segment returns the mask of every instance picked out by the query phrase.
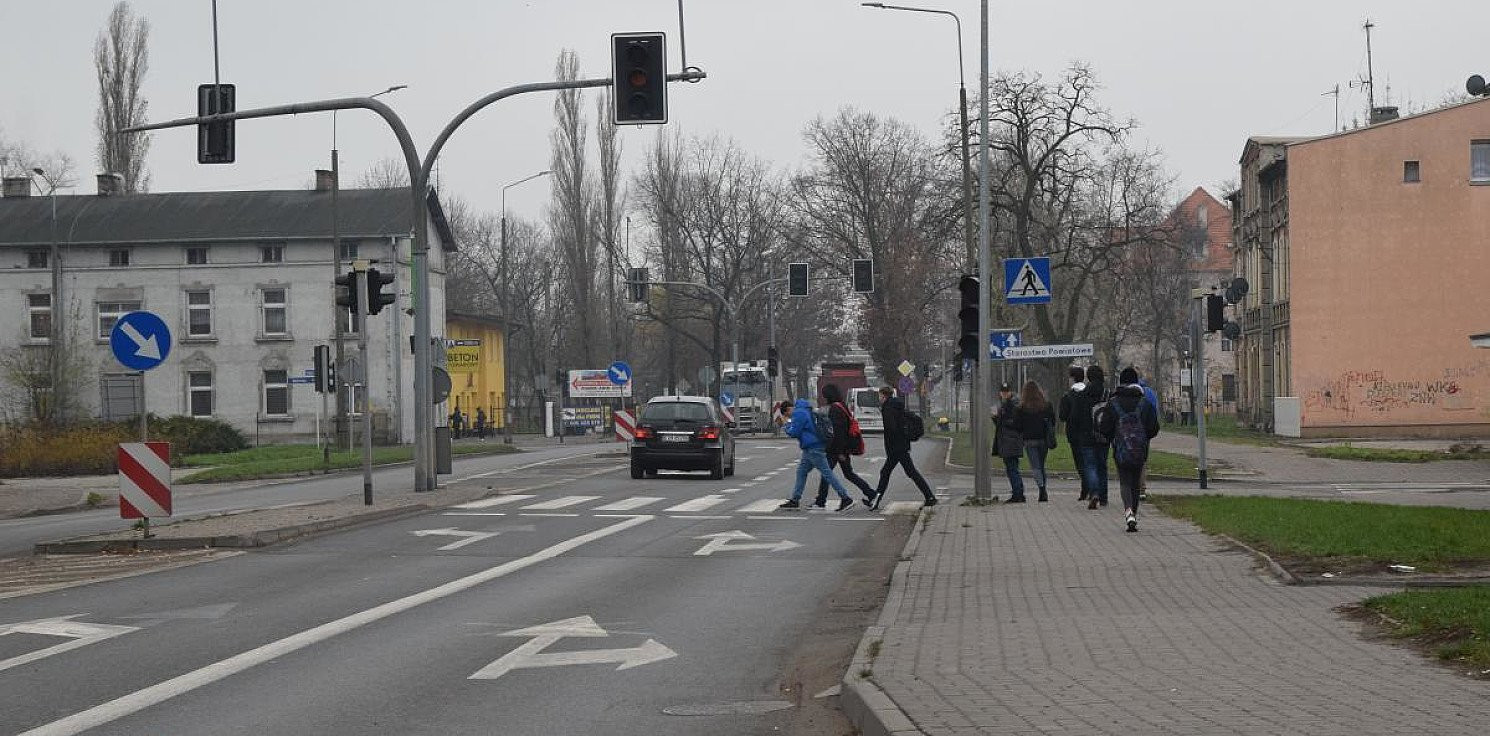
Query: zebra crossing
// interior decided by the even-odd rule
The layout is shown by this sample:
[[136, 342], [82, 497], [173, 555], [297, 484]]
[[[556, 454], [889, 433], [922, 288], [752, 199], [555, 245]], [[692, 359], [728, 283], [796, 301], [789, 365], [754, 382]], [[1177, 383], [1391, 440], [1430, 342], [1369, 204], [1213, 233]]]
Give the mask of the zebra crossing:
[[[577, 515], [580, 511], [598, 513], [659, 513], [682, 516], [693, 516], [706, 513], [749, 516], [753, 518], [803, 518], [820, 515], [866, 520], [861, 505], [850, 510], [859, 513], [858, 517], [841, 515], [825, 508], [775, 513], [769, 517], [757, 516], [777, 511], [782, 499], [775, 498], [761, 499], [742, 504], [724, 493], [733, 489], [719, 492], [684, 500], [647, 496], [635, 496], [614, 500], [592, 495], [563, 496], [539, 500], [535, 494], [514, 494], [498, 496], [452, 506], [444, 515], [461, 516], [556, 515], [551, 512], [565, 512], [561, 515]], [[917, 513], [921, 507], [920, 501], [895, 501], [888, 504], [867, 519], [879, 519], [884, 515], [902, 513]]]

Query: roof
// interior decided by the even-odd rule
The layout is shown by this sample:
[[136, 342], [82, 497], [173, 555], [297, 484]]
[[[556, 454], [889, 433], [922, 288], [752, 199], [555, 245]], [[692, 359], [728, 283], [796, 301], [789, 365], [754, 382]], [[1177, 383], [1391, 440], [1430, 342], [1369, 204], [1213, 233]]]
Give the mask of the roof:
[[[58, 237], [68, 244], [97, 244], [249, 240], [329, 239], [331, 232], [331, 196], [327, 190], [188, 192], [101, 196], [71, 195], [56, 197]], [[400, 236], [411, 232], [409, 189], [351, 189], [339, 191], [337, 218], [342, 238]], [[0, 197], [0, 245], [49, 245], [52, 240], [51, 196]], [[434, 192], [428, 198], [430, 218], [448, 251], [457, 249], [452, 231]]]
[[1285, 146], [1310, 140], [1311, 136], [1249, 136], [1245, 143], [1242, 154], [1239, 158], [1239, 163], [1245, 162], [1249, 151], [1254, 147], [1277, 146]]
[[1380, 129], [1389, 126], [1412, 122], [1427, 117], [1463, 107], [1474, 105], [1485, 104], [1490, 101], [1490, 97], [1478, 97], [1469, 100], [1442, 106], [1421, 112], [1333, 133], [1288, 142], [1289, 145], [1309, 143], [1333, 139]]

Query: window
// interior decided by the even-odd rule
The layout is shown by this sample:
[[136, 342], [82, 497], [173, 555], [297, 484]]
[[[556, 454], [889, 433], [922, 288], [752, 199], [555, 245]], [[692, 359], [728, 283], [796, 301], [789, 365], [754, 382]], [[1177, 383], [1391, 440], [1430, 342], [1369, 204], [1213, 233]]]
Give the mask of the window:
[[29, 337], [34, 340], [44, 340], [50, 338], [51, 326], [51, 294], [28, 294], [27, 298], [29, 318]]
[[346, 261], [358, 259], [359, 245], [359, 241], [349, 241], [343, 240], [341, 243], [341, 260]]
[[130, 250], [126, 249], [115, 249], [109, 251], [109, 265], [112, 267], [124, 267], [130, 265]]
[[1420, 162], [1416, 160], [1406, 160], [1403, 166], [1403, 181], [1406, 183], [1413, 183], [1420, 182]]
[[190, 371], [188, 375], [188, 403], [190, 416], [200, 418], [207, 418], [213, 415], [214, 402], [213, 387], [213, 377], [211, 371]]
[[287, 296], [287, 290], [282, 288], [267, 288], [261, 290], [262, 300], [262, 334], [268, 336], [281, 336], [287, 334], [287, 308], [286, 304]]
[[1221, 400], [1224, 402], [1235, 402], [1237, 399], [1237, 378], [1235, 374], [1222, 374], [1222, 395]]
[[211, 336], [213, 332], [212, 321], [212, 295], [210, 290], [195, 290], [186, 292], [187, 308], [187, 336], [192, 337], [200, 337]]
[[338, 319], [342, 333], [354, 335], [359, 332], [360, 324], [359, 316], [355, 312], [349, 308], [343, 308], [337, 307]]
[[1234, 349], [1234, 344], [1232, 340], [1223, 337], [1220, 342], [1220, 350], [1223, 352], [1232, 352]]
[[186, 263], [189, 265], [203, 265], [208, 263], [207, 251], [207, 247], [190, 247], [186, 249]]
[[49, 265], [49, 255], [47, 251], [41, 250], [32, 250], [27, 252], [27, 268], [36, 269], [46, 269]]
[[130, 312], [140, 310], [141, 302], [136, 301], [132, 302], [97, 302], [98, 340], [108, 340], [114, 325], [121, 316]]
[[286, 370], [265, 370], [263, 374], [264, 386], [264, 411], [267, 416], [287, 416], [289, 412], [290, 390]]
[[356, 417], [362, 416], [362, 409], [367, 396], [362, 383], [343, 383], [339, 390], [342, 396], [349, 415]]
[[1471, 143], [1471, 181], [1478, 182], [1490, 182], [1490, 140], [1476, 140]]
[[266, 245], [261, 247], [261, 263], [283, 263], [283, 246], [279, 245]]
[[1208, 227], [1209, 223], [1209, 215], [1208, 208], [1202, 203], [1196, 210], [1195, 216], [1197, 224], [1202, 228]]

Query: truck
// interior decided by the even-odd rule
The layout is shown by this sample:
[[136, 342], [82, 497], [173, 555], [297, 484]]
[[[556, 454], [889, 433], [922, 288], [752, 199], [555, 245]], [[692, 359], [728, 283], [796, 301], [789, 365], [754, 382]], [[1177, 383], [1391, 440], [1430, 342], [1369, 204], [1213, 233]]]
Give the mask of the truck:
[[861, 363], [838, 362], [840, 363], [821, 363], [817, 387], [818, 403], [824, 406], [826, 402], [822, 396], [822, 387], [828, 384], [835, 384], [842, 395], [847, 398], [851, 394], [852, 389], [869, 387], [865, 364]]
[[766, 360], [741, 362], [737, 365], [729, 360], [720, 364], [721, 393], [727, 393], [734, 396], [733, 406], [727, 408], [736, 416], [733, 425], [738, 432], [769, 432], [773, 426], [771, 409], [773, 402]]

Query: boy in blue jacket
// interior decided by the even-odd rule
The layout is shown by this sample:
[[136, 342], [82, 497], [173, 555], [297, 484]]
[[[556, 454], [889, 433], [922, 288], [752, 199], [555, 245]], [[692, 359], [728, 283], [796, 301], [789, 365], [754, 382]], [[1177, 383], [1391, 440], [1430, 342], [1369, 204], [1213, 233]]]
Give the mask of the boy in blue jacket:
[[798, 440], [801, 452], [794, 489], [790, 499], [780, 505], [782, 509], [798, 509], [809, 472], [815, 468], [836, 492], [840, 500], [838, 511], [845, 511], [854, 503], [843, 484], [832, 471], [826, 455], [826, 443], [816, 432], [810, 401], [804, 399], [796, 399], [790, 421], [785, 428], [787, 435]]

